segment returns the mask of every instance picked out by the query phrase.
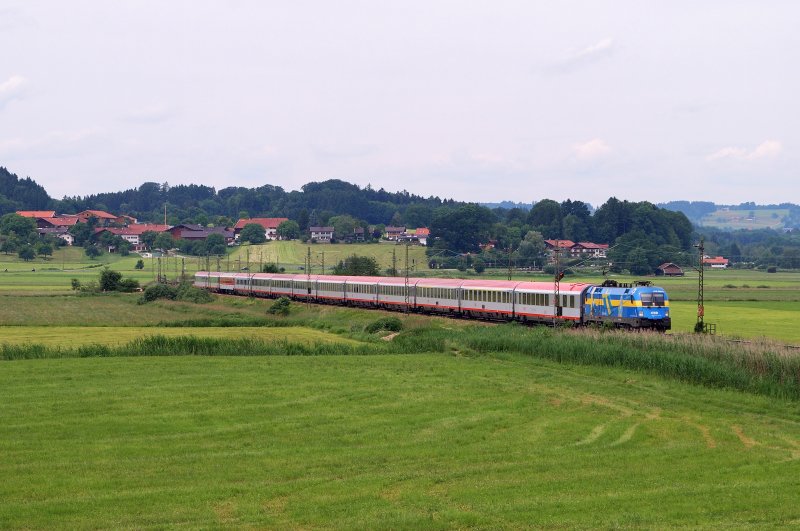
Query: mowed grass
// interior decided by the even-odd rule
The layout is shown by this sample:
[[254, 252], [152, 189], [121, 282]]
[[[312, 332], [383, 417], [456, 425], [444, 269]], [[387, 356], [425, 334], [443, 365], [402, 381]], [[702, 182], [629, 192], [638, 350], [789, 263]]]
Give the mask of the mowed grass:
[[[800, 309], [797, 302], [731, 302], [717, 301], [706, 303], [705, 308], [704, 323], [715, 323], [717, 335], [738, 338], [769, 338], [800, 346]], [[697, 304], [690, 302], [671, 302], [671, 314], [673, 321], [673, 332], [687, 332], [692, 331], [697, 319]]]
[[57, 326], [12, 326], [0, 328], [0, 344], [18, 345], [23, 344], [38, 344], [50, 347], [65, 346], [72, 348], [85, 345], [98, 345], [119, 346], [135, 340], [156, 336], [171, 337], [191, 336], [199, 338], [238, 339], [244, 338], [269, 342], [280, 341], [307, 344], [331, 342], [357, 344], [357, 342], [328, 332], [302, 327], [283, 327], [277, 328], [255, 327], [195, 327], [191, 328], [149, 327], [79, 327]]
[[[305, 244], [299, 241], [271, 241], [260, 245], [245, 245], [235, 248], [229, 257], [233, 264], [230, 270], [235, 270], [238, 265], [245, 266], [249, 254], [251, 269], [265, 263], [277, 263], [286, 268], [286, 273], [297, 273], [299, 266], [305, 265], [309, 248], [311, 252], [312, 274], [322, 274], [322, 254], [324, 253], [326, 273], [330, 274], [333, 267], [340, 261], [352, 255], [375, 257], [382, 273], [392, 267], [394, 251], [398, 270], [405, 270], [405, 245], [397, 245], [389, 243], [363, 244]], [[427, 259], [424, 246], [412, 245], [409, 249], [409, 258], [415, 271], [429, 271]], [[221, 270], [226, 270], [227, 258], [221, 265]]]
[[0, 410], [0, 523], [10, 528], [228, 527], [393, 529], [398, 528], [659, 527], [797, 526], [800, 522], [800, 414], [796, 404], [728, 391], [710, 390], [616, 369], [564, 366], [515, 354], [468, 356], [424, 355], [224, 358], [190, 357], [45, 360], [6, 362], [0, 372], [3, 406]]

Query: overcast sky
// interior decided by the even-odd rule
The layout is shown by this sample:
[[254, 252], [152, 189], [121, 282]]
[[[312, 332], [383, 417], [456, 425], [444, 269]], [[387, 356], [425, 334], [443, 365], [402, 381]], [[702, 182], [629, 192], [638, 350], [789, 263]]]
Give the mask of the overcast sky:
[[0, 1], [0, 166], [38, 181], [54, 197], [124, 190], [148, 181], [250, 187], [273, 183], [291, 191], [308, 182], [336, 178], [363, 185], [473, 201], [577, 199], [599, 205], [612, 195], [629, 200], [712, 200], [719, 203], [800, 201], [800, 104], [800, 2], [790, 1], [484, 1], [258, 1]]

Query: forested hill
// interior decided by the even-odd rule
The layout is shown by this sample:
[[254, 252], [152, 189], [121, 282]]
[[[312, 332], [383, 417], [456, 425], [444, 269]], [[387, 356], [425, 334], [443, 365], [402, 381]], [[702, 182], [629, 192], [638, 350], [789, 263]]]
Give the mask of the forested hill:
[[266, 185], [256, 188], [230, 187], [221, 189], [200, 185], [182, 185], [172, 186], [150, 182], [122, 192], [106, 193], [80, 197], [68, 197], [59, 202], [59, 210], [65, 212], [76, 212], [90, 208], [128, 214], [143, 220], [162, 220], [165, 203], [169, 218], [174, 223], [190, 220], [200, 223], [213, 222], [214, 218], [224, 217], [233, 220], [243, 217], [285, 217], [296, 219], [316, 215], [318, 223], [338, 214], [348, 214], [372, 224], [390, 224], [393, 219], [399, 224], [403, 221], [398, 213], [403, 213], [406, 223], [423, 226], [429, 221], [429, 216], [417, 217], [414, 212], [427, 212], [446, 204], [454, 205], [459, 203], [434, 197], [427, 198], [405, 192], [388, 192], [382, 189], [364, 188], [339, 180], [330, 180], [322, 182], [313, 182], [302, 186], [301, 190], [288, 192], [278, 186]]
[[15, 174], [10, 173], [5, 167], [0, 167], [0, 215], [24, 209], [31, 210], [42, 210], [54, 208], [54, 202], [49, 196], [44, 188], [28, 177], [28, 178], [21, 179]]

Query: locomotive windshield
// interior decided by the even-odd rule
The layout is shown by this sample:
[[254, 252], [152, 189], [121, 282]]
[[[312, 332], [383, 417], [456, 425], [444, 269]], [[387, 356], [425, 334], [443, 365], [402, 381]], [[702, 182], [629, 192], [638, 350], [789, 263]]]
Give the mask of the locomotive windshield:
[[642, 305], [646, 307], [650, 307], [654, 306], [659, 307], [663, 307], [665, 304], [665, 297], [663, 292], [655, 292], [651, 293], [642, 293], [641, 295]]

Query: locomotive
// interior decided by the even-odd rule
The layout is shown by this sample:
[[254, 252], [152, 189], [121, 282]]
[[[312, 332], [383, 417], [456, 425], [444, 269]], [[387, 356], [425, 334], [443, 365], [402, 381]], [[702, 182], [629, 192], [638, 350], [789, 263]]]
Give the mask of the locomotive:
[[647, 283], [623, 284], [608, 280], [601, 285], [585, 283], [559, 282], [557, 295], [555, 282], [544, 282], [385, 277], [243, 273], [200, 271], [195, 274], [193, 286], [219, 293], [264, 297], [286, 297], [302, 301], [432, 313], [452, 316], [528, 323], [586, 325], [593, 324], [613, 326], [619, 328], [665, 331], [671, 328], [668, 296], [663, 288], [651, 286]]

